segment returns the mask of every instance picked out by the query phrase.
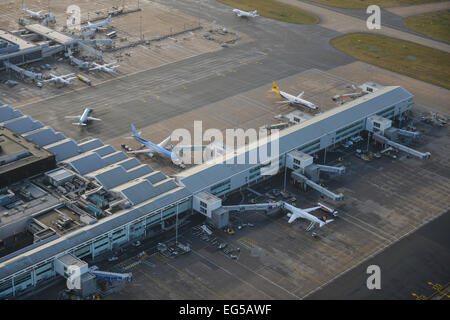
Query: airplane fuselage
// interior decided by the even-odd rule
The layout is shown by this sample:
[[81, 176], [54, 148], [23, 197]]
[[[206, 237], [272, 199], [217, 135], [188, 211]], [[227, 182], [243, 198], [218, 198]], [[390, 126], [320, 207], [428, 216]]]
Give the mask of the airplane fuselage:
[[257, 16], [256, 11], [252, 12], [249, 12], [237, 9], [233, 9], [233, 13], [234, 13], [239, 17], [244, 17], [246, 18], [251, 17], [249, 18], [255, 17]]
[[93, 109], [87, 108], [83, 111], [83, 113], [80, 118], [79, 121], [79, 125], [82, 125], [87, 121], [89, 114], [92, 110]]
[[28, 9], [24, 8], [24, 10], [30, 17], [30, 18], [39, 20], [45, 18], [38, 12], [34, 12]]
[[181, 163], [181, 162], [175, 154], [171, 152], [166, 149], [155, 144], [142, 138], [137, 136], [133, 136], [134, 139], [141, 144], [151, 150], [148, 154], [151, 158], [153, 155], [153, 153], [158, 153], [162, 154], [171, 159], [177, 164], [179, 164], [177, 162]]
[[94, 24], [90, 24], [81, 28], [80, 27], [80, 31], [83, 31], [89, 29], [96, 29], [105, 25], [108, 25], [111, 20], [111, 16], [110, 16], [105, 20]]
[[305, 106], [311, 109], [317, 109], [317, 106], [310, 102], [301, 98], [297, 97], [282, 91], [279, 91], [279, 94], [290, 102], [290, 104], [300, 104]]

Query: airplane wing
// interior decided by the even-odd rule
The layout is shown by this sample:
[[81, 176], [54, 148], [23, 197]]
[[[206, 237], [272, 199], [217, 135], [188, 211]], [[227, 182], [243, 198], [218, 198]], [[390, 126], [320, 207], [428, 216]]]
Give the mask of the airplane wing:
[[301, 92], [297, 97], [297, 98], [301, 98], [304, 94], [304, 92]]
[[88, 69], [91, 71], [97, 70], [101, 68], [101, 66], [95, 66], [95, 67]]
[[102, 120], [97, 118], [91, 117], [87, 117], [87, 120], [94, 121], [102, 121]]
[[74, 76], [74, 73], [70, 73], [72, 74], [68, 74], [61, 76], [63, 78], [70, 77]]
[[168, 137], [159, 144], [157, 145], [160, 147], [164, 148], [171, 139], [171, 135]]
[[82, 117], [80, 116], [65, 116], [66, 119], [79, 119]]
[[289, 220], [288, 219], [288, 223], [292, 223], [294, 221], [301, 216], [297, 213], [292, 213]]
[[131, 151], [127, 152], [129, 154], [140, 154], [145, 153], [149, 155], [151, 158], [153, 155], [153, 151], [155, 150], [151, 149], [145, 149], [141, 150]]
[[286, 100], [282, 101], [278, 101], [275, 103], [290, 103], [290, 101], [289, 100]]
[[203, 150], [207, 147], [206, 146], [200, 145], [201, 146], [195, 145], [180, 145], [182, 146], [177, 146], [172, 148], [171, 150], [173, 151], [182, 150], [190, 149], [191, 150]]
[[322, 208], [319, 206], [316, 207], [304, 209], [301, 209], [304, 211], [308, 213], [316, 210]]

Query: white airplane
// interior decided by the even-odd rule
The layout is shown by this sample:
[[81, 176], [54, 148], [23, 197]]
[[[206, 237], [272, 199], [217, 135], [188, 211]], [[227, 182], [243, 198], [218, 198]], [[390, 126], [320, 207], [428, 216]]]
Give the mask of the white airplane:
[[110, 73], [114, 73], [118, 71], [115, 70], [121, 65], [114, 65], [114, 63], [105, 64], [101, 65], [94, 62], [93, 65], [94, 67], [89, 69], [89, 71], [93, 71], [97, 70], [106, 72]]
[[297, 208], [287, 203], [283, 203], [283, 208], [291, 212], [286, 215], [290, 218], [289, 219], [288, 223], [293, 223], [296, 219], [301, 218], [309, 220], [311, 223], [307, 228], [306, 230], [308, 231], [312, 229], [316, 223], [321, 227], [335, 220], [333, 219], [326, 219], [325, 217], [319, 218], [318, 218], [313, 215], [309, 213], [318, 209], [323, 209], [323, 207], [322, 206], [312, 207], [314, 208], [303, 209]]
[[138, 132], [133, 124], [131, 124], [132, 134], [131, 138], [135, 140], [139, 143], [147, 148], [147, 149], [132, 151], [126, 153], [133, 154], [137, 154], [146, 153], [149, 157], [153, 157], [155, 153], [161, 154], [167, 157], [173, 161], [177, 165], [183, 168], [185, 167], [181, 160], [179, 159], [177, 155], [164, 148], [171, 139], [171, 135], [158, 144], [155, 144], [142, 138], [141, 136], [141, 132]]
[[255, 10], [251, 12], [244, 11], [239, 9], [234, 9], [232, 10], [238, 17], [253, 18], [260, 15], [257, 14], [257, 10]]
[[72, 123], [73, 125], [82, 126], [86, 126], [88, 121], [101, 121], [101, 119], [98, 119], [93, 117], [89, 117], [89, 115], [92, 111], [93, 110], [89, 108], [85, 108], [82, 115], [76, 116], [67, 116], [64, 118], [71, 119], [78, 119], [78, 122], [74, 123]]
[[43, 10], [35, 12], [29, 9], [24, 5], [23, 8], [23, 10], [31, 17], [29, 18], [41, 20], [44, 19], [44, 16], [39, 13]]
[[276, 103], [289, 103], [290, 105], [299, 104], [303, 105], [309, 108], [315, 110], [319, 108], [314, 104], [306, 100], [302, 99], [303, 94], [304, 96], [304, 91], [297, 96], [295, 96], [279, 90], [279, 89], [275, 82], [273, 82], [273, 87], [271, 91], [275, 92], [282, 97], [286, 99], [286, 101], [281, 101]]
[[50, 79], [44, 80], [44, 82], [54, 82], [55, 84], [60, 83], [64, 85], [68, 85], [72, 84], [72, 79], [74, 79], [76, 78], [74, 73], [59, 76], [53, 75], [55, 74], [50, 73]]
[[92, 24], [89, 22], [88, 21], [88, 25], [80, 28], [80, 31], [83, 31], [89, 29], [96, 29], [105, 25], [108, 25], [111, 20], [111, 13], [106, 20], [96, 23]]

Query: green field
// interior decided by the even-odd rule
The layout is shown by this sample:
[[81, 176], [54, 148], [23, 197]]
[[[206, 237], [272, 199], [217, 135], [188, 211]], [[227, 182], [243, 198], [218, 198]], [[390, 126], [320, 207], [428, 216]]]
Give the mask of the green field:
[[424, 46], [411, 42], [389, 37], [363, 33], [354, 33], [334, 38], [329, 42], [332, 46], [362, 61], [427, 82], [449, 89], [450, 89], [450, 54], [439, 50]]
[[437, 11], [410, 17], [407, 18], [402, 21], [404, 25], [411, 29], [415, 31], [436, 39], [445, 41], [450, 43], [450, 10], [444, 10], [440, 11]]
[[216, 0], [232, 7], [247, 11], [257, 10], [259, 15], [269, 18], [295, 24], [316, 24], [320, 21], [319, 18], [296, 7], [279, 2], [275, 0]]
[[446, 0], [307, 0], [309, 1], [323, 4], [336, 7], [343, 8], [350, 8], [354, 9], [361, 8], [366, 8], [370, 5], [377, 5], [381, 7], [389, 7], [406, 6], [422, 4], [430, 3], [448, 1]]

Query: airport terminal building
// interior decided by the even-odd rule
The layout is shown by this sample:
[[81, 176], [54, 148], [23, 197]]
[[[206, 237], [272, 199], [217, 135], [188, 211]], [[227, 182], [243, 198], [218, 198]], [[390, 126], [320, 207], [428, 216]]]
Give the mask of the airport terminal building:
[[[265, 179], [260, 169], [270, 166], [271, 162], [259, 162], [255, 164], [236, 164], [208, 162], [183, 171], [174, 177], [170, 177], [132, 158], [97, 139], [91, 138], [77, 142], [6, 105], [0, 105], [0, 130], [13, 132], [16, 136], [54, 155], [56, 165], [41, 172], [34, 172], [26, 179], [1, 189], [0, 208], [0, 298], [17, 297], [42, 285], [59, 275], [64, 277], [64, 273], [56, 267], [63, 256], [70, 254], [81, 259], [96, 259], [132, 241], [149, 237], [174, 228], [176, 221], [182, 222], [195, 212], [194, 199], [197, 194], [206, 192], [220, 197]], [[375, 134], [384, 135], [383, 131], [376, 128], [379, 123], [372, 119], [383, 119], [398, 120], [413, 106], [413, 95], [397, 85], [381, 88], [352, 101], [280, 131], [279, 152], [276, 158], [278, 168], [284, 168], [288, 154], [297, 151], [310, 155], [337, 147], [350, 138], [370, 129]], [[249, 149], [241, 151], [248, 160], [252, 145]], [[239, 152], [229, 157], [243, 156]]]

